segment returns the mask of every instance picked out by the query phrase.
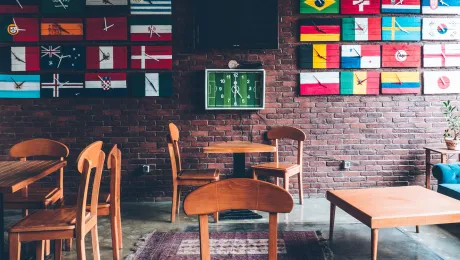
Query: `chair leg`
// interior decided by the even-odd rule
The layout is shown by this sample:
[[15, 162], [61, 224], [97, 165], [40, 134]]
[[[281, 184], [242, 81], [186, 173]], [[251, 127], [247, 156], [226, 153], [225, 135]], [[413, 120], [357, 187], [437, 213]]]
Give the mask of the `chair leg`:
[[171, 218], [171, 223], [175, 222], [175, 220], [177, 208], [176, 209], [177, 203], [177, 186], [173, 186], [173, 194], [172, 201]]
[[288, 190], [289, 192], [289, 177], [285, 176], [283, 179], [284, 183], [283, 182], [284, 188], [287, 192]]
[[253, 178], [254, 180], [258, 180], [258, 177], [256, 173], [256, 170], [253, 170]]
[[45, 255], [45, 241], [43, 240], [42, 240], [34, 242], [36, 243], [36, 260], [44, 260], [45, 258], [44, 253]]
[[50, 240], [45, 240], [45, 255], [48, 256], [52, 253], [51, 252]]
[[181, 188], [182, 187], [178, 186], [177, 199], [177, 205], [176, 203], [177, 210], [177, 214], [181, 213], [180, 212], [180, 202], [181, 192]]
[[76, 240], [77, 256], [77, 260], [86, 260], [85, 244], [84, 237], [78, 238], [78, 236]]
[[276, 177], [274, 177], [275, 179], [276, 186], [280, 186], [279, 181], [280, 178]]
[[117, 223], [118, 227], [117, 229], [119, 233], [118, 234], [118, 238], [119, 244], [118, 248], [120, 249], [123, 248], [122, 241], [122, 231], [121, 218], [121, 214], [120, 205], [118, 205], [118, 209], [116, 210], [118, 210]]
[[64, 241], [64, 245], [63, 250], [66, 251], [71, 251], [72, 247], [72, 245], [73, 239], [67, 239], [65, 240]]
[[62, 258], [62, 242], [64, 241], [60, 240], [55, 240], [54, 242], [55, 246], [54, 251], [54, 259], [57, 260], [61, 260]]
[[115, 260], [119, 260], [119, 248], [118, 233], [119, 235], [118, 227], [117, 214], [115, 214], [116, 209], [111, 209], [110, 219], [111, 221], [111, 229], [112, 241], [112, 245], [113, 259]]
[[[98, 238], [98, 234], [97, 225], [95, 225], [91, 230], [92, 243], [93, 251], [93, 259], [96, 260], [100, 260], [99, 242]], [[117, 250], [116, 250], [117, 252], [119, 251]]]
[[214, 222], [217, 223], [218, 223], [219, 219], [219, 212], [214, 212], [216, 213], [213, 213]]
[[10, 260], [20, 260], [21, 250], [21, 243], [19, 239], [19, 234], [17, 233], [10, 233], [9, 236], [9, 248]]
[[303, 179], [302, 173], [301, 171], [298, 175], [298, 181], [299, 197], [299, 202], [302, 206], [303, 205], [304, 195], [303, 186], [303, 182], [302, 178]]

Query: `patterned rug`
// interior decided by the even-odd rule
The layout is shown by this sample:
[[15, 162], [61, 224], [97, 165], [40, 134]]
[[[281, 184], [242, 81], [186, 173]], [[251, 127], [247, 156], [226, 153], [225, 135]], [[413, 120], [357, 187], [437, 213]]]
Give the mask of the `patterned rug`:
[[[172, 259], [185, 260], [200, 259], [200, 255], [199, 234], [195, 232], [155, 232], [148, 235], [138, 244], [138, 248], [136, 252], [126, 258], [128, 260], [149, 260]], [[210, 250], [212, 259], [233, 259], [237, 260], [248, 259], [252, 260], [261, 259], [268, 259], [268, 232], [212, 232], [210, 235]], [[312, 231], [305, 232], [278, 232], [278, 259], [328, 260], [333, 258], [332, 253], [328, 246], [326, 241]]]

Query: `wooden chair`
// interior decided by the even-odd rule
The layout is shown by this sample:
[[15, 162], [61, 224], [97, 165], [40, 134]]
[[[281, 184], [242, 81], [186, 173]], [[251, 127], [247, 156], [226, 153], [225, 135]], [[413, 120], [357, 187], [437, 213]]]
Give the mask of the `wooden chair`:
[[[77, 242], [77, 258], [80, 260], [86, 260], [84, 237], [91, 230], [93, 251], [94, 259], [99, 260], [100, 258], [97, 225], [97, 205], [101, 178], [105, 156], [102, 150], [102, 142], [98, 141], [91, 144], [82, 151], [78, 158], [77, 164], [78, 171], [82, 174], [78, 194], [78, 202], [76, 207], [68, 208], [38, 210], [24, 218], [9, 229], [10, 251], [10, 260], [20, 260], [21, 244], [24, 241], [37, 241], [36, 248], [36, 259], [40, 260], [44, 259], [44, 240], [55, 240], [55, 259], [61, 260], [62, 256], [62, 240], [67, 239], [76, 238]], [[87, 210], [86, 205], [88, 194], [88, 189], [93, 169], [94, 170], [93, 189], [91, 193], [91, 205], [90, 210]]]
[[[64, 189], [63, 182], [64, 169], [62, 167], [56, 179], [56, 187], [34, 188], [30, 189], [27, 187], [19, 191], [12, 194], [5, 194], [4, 199], [4, 204], [6, 209], [22, 209], [25, 217], [28, 213], [28, 209], [44, 209], [58, 202], [62, 202]], [[28, 157], [38, 156], [43, 157], [48, 157], [60, 160], [67, 158], [69, 154], [69, 150], [67, 146], [57, 141], [46, 139], [32, 139], [17, 144], [12, 147], [10, 151], [10, 156], [16, 158], [22, 161], [26, 161]]]
[[269, 260], [277, 260], [277, 227], [278, 213], [288, 213], [292, 211], [293, 207], [293, 200], [291, 195], [285, 190], [272, 184], [256, 180], [248, 179], [229, 179], [221, 181], [215, 182], [201, 187], [190, 193], [186, 198], [184, 202], [184, 209], [187, 215], [199, 215], [200, 245], [201, 260], [210, 260], [210, 255], [208, 225], [207, 214], [218, 211], [244, 209], [257, 210], [269, 212]]
[[[284, 188], [287, 192], [289, 189], [289, 179], [291, 176], [298, 175], [299, 197], [300, 204], [303, 204], [303, 193], [302, 172], [303, 160], [302, 162], [303, 154], [303, 143], [307, 137], [302, 130], [292, 127], [283, 126], [274, 128], [267, 133], [267, 138], [273, 141], [273, 145], [277, 147], [274, 157], [275, 162], [270, 162], [252, 166], [253, 172], [253, 178], [257, 180], [259, 175], [276, 177], [276, 185], [279, 185], [279, 178], [283, 178], [284, 182]], [[297, 164], [285, 163], [279, 163], [278, 142], [279, 139], [288, 139], [297, 141], [298, 143]]]
[[[173, 190], [172, 207], [171, 218], [171, 222], [175, 222], [176, 212], [178, 215], [180, 208], [180, 204], [181, 186], [201, 186], [209, 183], [214, 182], [219, 180], [219, 172], [217, 169], [213, 169], [183, 170], [181, 165], [181, 161], [179, 145], [179, 131], [176, 125], [170, 122], [169, 127], [169, 133], [168, 148], [170, 156], [172, 171]], [[215, 222], [219, 221], [218, 220], [218, 212], [214, 212], [213, 214]]]
[[[121, 152], [115, 144], [109, 153], [107, 160], [107, 168], [110, 169], [110, 193], [100, 193], [99, 197], [97, 215], [100, 216], [110, 216], [111, 224], [112, 243], [113, 259], [118, 260], [120, 259], [120, 255], [119, 251], [122, 247], [122, 233], [121, 220], [120, 205], [121, 159]], [[66, 196], [65, 201], [66, 206], [76, 204], [76, 199], [71, 196]], [[72, 246], [72, 240], [66, 240], [65, 250], [70, 250]], [[87, 209], [90, 210], [90, 201], [88, 201]]]

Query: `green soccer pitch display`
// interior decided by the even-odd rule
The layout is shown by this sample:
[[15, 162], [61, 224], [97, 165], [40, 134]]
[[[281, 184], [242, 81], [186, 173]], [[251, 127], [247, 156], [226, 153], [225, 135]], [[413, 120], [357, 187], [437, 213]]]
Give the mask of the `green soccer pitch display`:
[[265, 99], [265, 71], [262, 69], [207, 69], [205, 72], [206, 92], [205, 90], [206, 108], [208, 110], [257, 110], [264, 109]]

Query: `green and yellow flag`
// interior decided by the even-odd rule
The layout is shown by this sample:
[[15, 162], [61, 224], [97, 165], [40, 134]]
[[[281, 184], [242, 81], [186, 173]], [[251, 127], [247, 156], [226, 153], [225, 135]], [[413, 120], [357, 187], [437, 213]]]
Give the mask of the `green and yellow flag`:
[[339, 1], [341, 0], [300, 0], [300, 13], [310, 14], [323, 13], [335, 14], [339, 13]]

